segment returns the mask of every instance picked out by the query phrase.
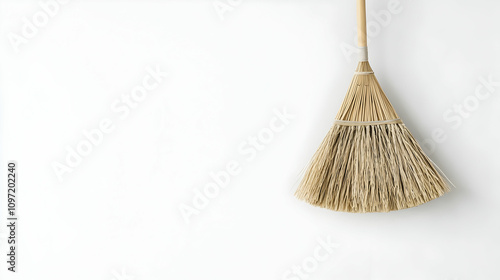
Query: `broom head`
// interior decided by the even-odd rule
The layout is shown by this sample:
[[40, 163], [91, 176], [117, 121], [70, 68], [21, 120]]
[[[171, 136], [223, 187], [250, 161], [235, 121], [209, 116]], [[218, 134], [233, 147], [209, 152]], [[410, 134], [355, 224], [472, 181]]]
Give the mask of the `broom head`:
[[361, 61], [337, 116], [336, 121], [314, 155], [295, 194], [299, 198], [313, 205], [337, 211], [352, 212], [384, 212], [412, 207], [422, 204], [438, 197], [449, 191], [448, 186], [407, 128], [399, 118], [380, 86], [368, 62]]

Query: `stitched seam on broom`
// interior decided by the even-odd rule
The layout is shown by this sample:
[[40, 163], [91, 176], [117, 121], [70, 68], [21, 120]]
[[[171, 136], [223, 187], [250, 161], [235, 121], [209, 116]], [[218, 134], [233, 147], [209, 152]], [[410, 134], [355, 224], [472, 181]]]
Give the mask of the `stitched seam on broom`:
[[402, 123], [401, 119], [397, 118], [399, 119], [386, 120], [378, 121], [363, 121], [359, 122], [357, 121], [353, 121], [335, 120], [334, 124], [335, 123], [336, 124], [348, 126], [369, 125], [373, 125], [388, 124], [393, 124]]
[[374, 72], [372, 71], [368, 72], [354, 72], [355, 75], [365, 75], [374, 74]]

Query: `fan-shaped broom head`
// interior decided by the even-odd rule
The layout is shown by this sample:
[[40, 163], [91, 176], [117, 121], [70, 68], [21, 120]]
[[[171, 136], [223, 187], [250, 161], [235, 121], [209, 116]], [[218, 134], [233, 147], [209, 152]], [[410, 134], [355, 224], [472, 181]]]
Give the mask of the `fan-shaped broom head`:
[[445, 182], [405, 125], [401, 121], [380, 86], [368, 62], [360, 61], [335, 122], [313, 157], [295, 194], [299, 198], [313, 205], [337, 211], [354, 212], [384, 212], [412, 207], [425, 203], [442, 195], [449, 190]]

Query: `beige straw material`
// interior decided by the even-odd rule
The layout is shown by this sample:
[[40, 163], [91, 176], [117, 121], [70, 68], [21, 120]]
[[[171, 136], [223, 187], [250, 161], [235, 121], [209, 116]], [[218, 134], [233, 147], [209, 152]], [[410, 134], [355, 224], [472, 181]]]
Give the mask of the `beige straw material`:
[[[338, 120], [355, 121], [373, 121], [397, 119], [399, 118], [390, 102], [387, 98], [379, 84], [368, 61], [363, 61], [358, 64], [356, 72], [364, 73], [360, 75], [355, 75], [351, 83], [342, 105], [336, 117]], [[363, 74], [367, 72], [372, 74]]]
[[[313, 205], [337, 211], [354, 212], [384, 212], [417, 206], [443, 195], [450, 189], [405, 125], [401, 121], [380, 86], [374, 75], [363, 73], [354, 77], [337, 116], [337, 122], [333, 125], [314, 156], [295, 194], [299, 198]], [[373, 72], [367, 61], [363, 61], [358, 64], [357, 72]]]

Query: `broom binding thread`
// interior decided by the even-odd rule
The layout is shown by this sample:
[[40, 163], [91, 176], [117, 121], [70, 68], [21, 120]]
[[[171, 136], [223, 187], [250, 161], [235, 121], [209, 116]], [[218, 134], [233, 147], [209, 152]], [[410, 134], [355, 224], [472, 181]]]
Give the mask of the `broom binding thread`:
[[363, 46], [365, 47], [359, 47], [359, 59], [360, 63], [362, 61], [368, 61], [368, 53], [367, 46]]
[[367, 75], [374, 74], [374, 72], [372, 71], [368, 71], [370, 72], [356, 72], [353, 74], [358, 75]]
[[401, 124], [403, 123], [401, 119], [397, 118], [399, 119], [386, 120], [376, 121], [351, 121], [337, 120], [336, 119], [334, 123], [340, 125], [353, 126], [372, 125], [390, 124], [394, 124], [398, 123]]

